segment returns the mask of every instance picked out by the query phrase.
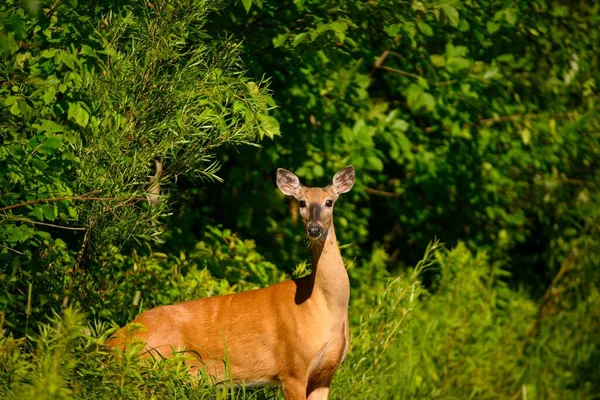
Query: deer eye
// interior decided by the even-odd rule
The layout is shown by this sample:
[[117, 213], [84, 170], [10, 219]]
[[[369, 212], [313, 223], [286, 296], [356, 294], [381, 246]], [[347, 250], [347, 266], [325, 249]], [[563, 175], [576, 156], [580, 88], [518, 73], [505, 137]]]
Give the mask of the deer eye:
[[299, 207], [301, 208], [305, 208], [306, 206], [306, 201], [304, 200], [300, 200], [299, 203]]
[[326, 200], [326, 203], [325, 203], [327, 207], [332, 207], [333, 203], [333, 201], [331, 200]]

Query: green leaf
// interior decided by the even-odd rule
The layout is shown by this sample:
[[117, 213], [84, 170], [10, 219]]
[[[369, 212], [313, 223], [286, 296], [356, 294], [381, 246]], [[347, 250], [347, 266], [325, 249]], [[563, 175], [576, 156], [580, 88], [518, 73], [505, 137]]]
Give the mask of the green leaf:
[[48, 205], [50, 204], [44, 204], [40, 206], [40, 207], [46, 219], [50, 221], [53, 221], [57, 216], [56, 208], [53, 206]]
[[412, 6], [413, 10], [418, 11], [426, 12], [426, 9], [424, 5], [421, 1], [414, 1], [412, 4]]
[[68, 119], [72, 119], [78, 114], [80, 107], [78, 103], [68, 103]]
[[491, 21], [491, 20], [486, 23], [486, 26], [488, 33], [492, 34], [499, 30], [500, 26], [500, 24], [494, 21]]
[[55, 98], [56, 90], [54, 87], [50, 87], [44, 94], [43, 99], [44, 101], [47, 105], [52, 103], [53, 102]]
[[272, 39], [273, 45], [275, 48], [279, 47], [284, 44], [284, 43], [287, 39], [290, 33], [286, 32], [285, 33], [279, 34], [275, 37]]
[[12, 226], [6, 229], [6, 230], [9, 235], [8, 240], [10, 243], [14, 244], [18, 242], [22, 238], [23, 234], [22, 230], [18, 227], [14, 226]]
[[352, 131], [349, 127], [345, 126], [340, 130], [340, 135], [345, 142], [348, 143], [352, 143], [354, 140], [354, 136]]
[[48, 232], [42, 231], [35, 231], [35, 235], [39, 236], [42, 240], [51, 240], [51, 236]]
[[444, 66], [445, 64], [445, 57], [442, 55], [436, 54], [432, 54], [430, 57], [432, 64], [438, 67]]
[[434, 109], [435, 107], [436, 102], [434, 96], [429, 93], [423, 93], [421, 97], [420, 101], [425, 108], [430, 111]]
[[72, 218], [76, 218], [78, 217], [77, 210], [75, 207], [68, 207], [68, 213]]
[[368, 128], [364, 120], [360, 119], [355, 122], [353, 129], [353, 133], [356, 138], [356, 140], [360, 145], [370, 147], [374, 144]]
[[42, 122], [41, 126], [37, 125], [38, 131], [41, 132], [54, 133], [61, 132], [63, 131], [63, 127], [55, 122], [50, 120], [43, 119]]
[[56, 55], [57, 49], [49, 49], [42, 51], [42, 53], [40, 55], [41, 57], [46, 58], [52, 58]]
[[303, 32], [295, 36], [295, 37], [292, 44], [295, 48], [297, 46], [304, 41], [305, 36], [306, 38], [307, 33]]
[[34, 167], [41, 171], [43, 171], [48, 168], [48, 164], [44, 161], [36, 157], [35, 156], [32, 160], [32, 163]]
[[397, 36], [400, 31], [402, 25], [397, 23], [395, 24], [386, 25], [384, 28], [384, 30], [390, 37], [394, 37]]
[[4, 105], [8, 107], [16, 103], [18, 99], [16, 96], [8, 96], [4, 101]]
[[398, 130], [402, 132], [406, 132], [408, 130], [409, 126], [409, 124], [404, 120], [400, 119], [395, 121], [394, 122], [392, 126], [393, 128]]
[[332, 23], [331, 24], [331, 28], [334, 32], [336, 36], [339, 41], [343, 42], [345, 38], [345, 33], [347, 29], [347, 24], [344, 22], [339, 20]]
[[84, 128], [88, 125], [89, 119], [89, 113], [82, 107], [80, 107], [79, 111], [75, 116], [75, 120], [77, 124]]
[[69, 53], [65, 52], [61, 52], [59, 56], [59, 59], [71, 69], [75, 69], [74, 58]]
[[32, 213], [39, 221], [43, 221], [44, 220], [44, 216], [42, 210], [40, 206], [35, 206], [32, 211]]
[[452, 26], [456, 27], [458, 26], [459, 18], [459, 14], [457, 10], [453, 7], [447, 4], [442, 4], [443, 5], [440, 5], [441, 9], [442, 9], [450, 22]]
[[96, 55], [94, 49], [88, 45], [83, 45], [81, 49], [80, 54], [83, 54], [88, 56], [95, 57]]
[[382, 161], [377, 157], [375, 156], [369, 156], [367, 159], [367, 161], [370, 167], [374, 170], [378, 171], [382, 171], [384, 166]]
[[315, 177], [322, 177], [324, 174], [324, 170], [322, 166], [318, 164], [316, 164], [313, 168], [313, 173]]
[[260, 131], [265, 134], [270, 138], [280, 134], [280, 128], [279, 123], [274, 117], [267, 115], [262, 114], [258, 116], [261, 122]]
[[505, 12], [504, 16], [507, 23], [514, 26], [517, 20], [517, 16], [514, 10], [509, 8], [510, 9], [506, 9]]
[[531, 140], [531, 132], [529, 129], [525, 128], [520, 132], [524, 146], [525, 145], [529, 145], [529, 144]]
[[434, 32], [430, 25], [421, 20], [420, 19], [417, 23], [418, 26], [420, 30], [424, 35], [429, 36], [433, 36]]
[[50, 137], [45, 141], [43, 142], [39, 148], [39, 152], [43, 154], [55, 154], [62, 143], [62, 135], [58, 135]]
[[249, 13], [250, 9], [252, 5], [252, 0], [242, 0], [242, 3], [247, 13]]
[[19, 106], [17, 102], [16, 102], [11, 106], [10, 110], [11, 114], [15, 115], [19, 115], [20, 114], [20, 110]]

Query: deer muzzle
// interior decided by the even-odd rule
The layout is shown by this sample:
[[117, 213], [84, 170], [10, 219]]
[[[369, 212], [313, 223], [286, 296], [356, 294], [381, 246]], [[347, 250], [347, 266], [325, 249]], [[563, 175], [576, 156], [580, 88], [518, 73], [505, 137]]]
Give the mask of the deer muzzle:
[[308, 236], [312, 238], [316, 238], [320, 237], [323, 233], [323, 228], [319, 225], [312, 224], [307, 227], [307, 232]]

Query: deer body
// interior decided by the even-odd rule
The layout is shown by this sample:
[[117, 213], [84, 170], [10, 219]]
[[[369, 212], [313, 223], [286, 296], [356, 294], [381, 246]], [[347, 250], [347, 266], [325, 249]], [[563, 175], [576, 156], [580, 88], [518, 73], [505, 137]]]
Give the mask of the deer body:
[[[328, 188], [306, 188], [301, 186], [297, 177], [288, 171], [278, 170], [278, 185], [284, 193], [294, 195], [300, 202], [300, 213], [306, 225], [311, 244], [312, 273], [306, 277], [282, 282], [262, 289], [189, 301], [173, 305], [157, 307], [141, 314], [133, 321], [144, 327], [130, 335], [125, 327], [115, 334], [108, 346], [122, 348], [125, 342], [133, 340], [144, 342], [147, 353], [157, 352], [164, 357], [170, 357], [173, 351], [183, 350], [195, 359], [188, 361], [192, 368], [203, 368], [218, 381], [227, 380], [230, 374], [234, 381], [248, 385], [283, 384], [286, 399], [326, 399], [334, 373], [341, 363], [349, 345], [348, 308], [350, 286], [348, 277], [340, 254], [332, 221], [332, 205], [338, 194], [350, 190], [354, 180], [354, 169], [347, 167], [335, 176], [345, 171], [344, 180], [336, 186], [336, 178]], [[228, 360], [230, 369], [226, 371], [224, 360]]]

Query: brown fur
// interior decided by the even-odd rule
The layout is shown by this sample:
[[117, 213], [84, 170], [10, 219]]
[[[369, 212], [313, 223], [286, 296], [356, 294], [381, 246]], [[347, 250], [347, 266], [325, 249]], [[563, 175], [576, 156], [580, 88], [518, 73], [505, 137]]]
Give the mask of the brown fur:
[[193, 367], [204, 368], [217, 382], [228, 378], [224, 368], [225, 350], [230, 363], [230, 373], [237, 382], [248, 384], [282, 383], [287, 399], [327, 399], [331, 381], [349, 346], [348, 314], [349, 280], [341, 258], [332, 221], [333, 208], [325, 205], [326, 200], [336, 200], [339, 194], [350, 190], [354, 180], [354, 168], [347, 167], [336, 175], [331, 186], [324, 188], [303, 188], [296, 176], [285, 170], [278, 170], [278, 184], [283, 191], [309, 204], [321, 206], [318, 221], [312, 221], [308, 206], [301, 208], [300, 213], [305, 224], [318, 223], [323, 229], [323, 236], [312, 242], [311, 251], [313, 271], [310, 275], [300, 279], [290, 280], [262, 289], [229, 295], [200, 299], [152, 309], [141, 314], [133, 322], [141, 325], [141, 329], [122, 328], [111, 339], [109, 346], [122, 348], [126, 342], [137, 340], [145, 342], [147, 353], [157, 352], [164, 357], [172, 357], [172, 350], [184, 350], [195, 358], [188, 363]]

